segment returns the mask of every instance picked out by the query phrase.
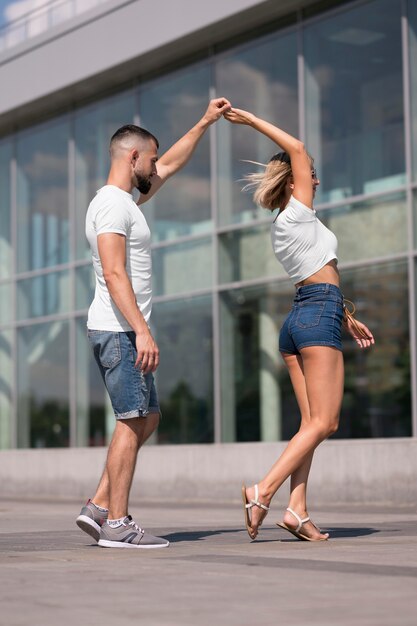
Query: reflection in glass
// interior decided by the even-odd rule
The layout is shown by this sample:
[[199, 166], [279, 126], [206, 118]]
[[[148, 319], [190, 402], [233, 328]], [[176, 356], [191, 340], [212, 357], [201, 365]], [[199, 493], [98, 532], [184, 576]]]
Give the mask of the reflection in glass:
[[114, 414], [111, 408], [106, 390], [87, 338], [86, 320], [81, 318], [76, 320], [76, 369], [75, 373], [76, 379], [77, 419], [77, 446], [103, 446], [107, 444], [112, 433], [115, 421]]
[[[248, 110], [297, 136], [298, 132], [298, 105], [296, 32], [288, 34], [277, 34], [273, 39], [259, 43], [251, 43], [243, 51], [234, 52], [217, 61], [215, 67], [217, 93], [226, 97], [240, 108]], [[278, 151], [277, 146], [263, 135], [246, 127], [234, 126], [222, 119], [216, 124], [219, 191], [218, 200], [220, 225], [243, 222], [264, 216], [263, 212], [256, 208], [249, 193], [241, 193], [243, 175], [258, 169], [256, 165], [245, 163], [245, 159], [267, 164], [272, 155]]]
[[[278, 351], [278, 332], [291, 307], [294, 291], [288, 283], [228, 291], [221, 295], [221, 319], [222, 440], [227, 442], [290, 439], [299, 427], [299, 411], [288, 375]], [[356, 303], [359, 319], [369, 325], [377, 342], [371, 350], [360, 351], [349, 335], [343, 336], [346, 376], [344, 397], [339, 430], [335, 437], [340, 438], [409, 436], [411, 431], [410, 364], [407, 275], [406, 263], [384, 264], [342, 272], [342, 290], [345, 296]]]
[[411, 402], [409, 312], [407, 267], [405, 262], [384, 264], [353, 270], [343, 271], [342, 276], [343, 294], [355, 303], [357, 308], [357, 317], [369, 326], [375, 336], [375, 346], [369, 351], [358, 350], [354, 342], [347, 338], [344, 342], [345, 370], [345, 390], [340, 427], [336, 436], [340, 438], [375, 437], [398, 437], [411, 435]]
[[212, 283], [212, 252], [211, 239], [206, 238], [185, 242], [181, 244], [156, 248], [152, 251], [153, 261], [153, 282], [155, 295], [165, 295], [184, 292], [188, 292], [211, 287]]
[[12, 283], [2, 283], [0, 286], [0, 325], [9, 324], [12, 320]]
[[[211, 229], [209, 132], [206, 132], [197, 147], [189, 163], [169, 181], [163, 187], [144, 209], [145, 215], [149, 221], [154, 241], [172, 239], [183, 235], [204, 233]], [[194, 125], [205, 113], [209, 99], [209, 86], [210, 72], [209, 65], [189, 68], [144, 86], [141, 90], [140, 105], [141, 124], [158, 138], [160, 145], [159, 153], [162, 154]]]
[[384, 0], [376, 0], [322, 19], [305, 27], [304, 35], [307, 147], [314, 158], [321, 182], [317, 197], [319, 201], [332, 201], [353, 195], [388, 190], [404, 184], [405, 178], [401, 29], [401, 3]]
[[94, 297], [95, 285], [95, 276], [93, 268], [91, 264], [79, 267], [77, 267], [75, 271], [76, 291], [76, 310], [83, 310], [89, 308]]
[[158, 434], [158, 443], [205, 443], [212, 442], [214, 437], [213, 398], [212, 317], [211, 308], [211, 297], [198, 297], [173, 302], [155, 303], [152, 319], [155, 329], [154, 333], [160, 350], [160, 363], [156, 375], [156, 385], [162, 413]]
[[17, 318], [21, 320], [55, 314], [68, 312], [70, 308], [69, 271], [61, 271], [37, 276], [30, 278], [17, 281]]
[[298, 413], [287, 372], [278, 352], [278, 331], [291, 307], [295, 289], [286, 281], [278, 285], [269, 285], [239, 289], [222, 293], [220, 307], [220, 334], [222, 397], [222, 441], [228, 442], [241, 441], [275, 441], [288, 438], [296, 427], [298, 417]]
[[57, 321], [46, 324], [36, 324], [17, 330], [17, 372], [18, 390], [17, 410], [18, 420], [18, 448], [35, 447], [61, 447], [69, 445], [69, 343], [68, 322]]
[[220, 281], [224, 283], [249, 280], [261, 277], [284, 276], [284, 271], [276, 259], [272, 248], [270, 230], [270, 222], [258, 226], [246, 229], [241, 229], [231, 232], [224, 233], [219, 236], [219, 261]]
[[12, 353], [12, 331], [4, 331], [0, 333], [0, 449], [10, 448], [11, 442], [11, 426], [12, 404], [12, 374], [13, 370]]
[[406, 251], [408, 246], [407, 235], [407, 218], [405, 198], [403, 194], [394, 194], [377, 198], [373, 198], [356, 204], [345, 205], [329, 210], [318, 211], [318, 216], [334, 233], [338, 239], [338, 255], [340, 262], [356, 261], [380, 257]]
[[75, 198], [76, 208], [76, 259], [91, 258], [85, 235], [85, 215], [89, 204], [98, 189], [104, 185], [107, 179], [110, 164], [109, 153], [109, 144], [111, 137], [118, 128], [124, 125], [133, 123], [135, 102], [134, 93], [129, 91], [78, 110], [75, 114]]
[[69, 257], [68, 181], [68, 145], [69, 127], [67, 118], [65, 117], [17, 134], [17, 207], [18, 211], [17, 240], [17, 267], [20, 272], [48, 267], [67, 262]]
[[411, 114], [411, 129], [412, 151], [412, 164], [413, 180], [417, 180], [417, 77], [415, 69], [417, 54], [417, 2], [407, 2], [407, 9], [409, 25], [409, 62], [410, 72], [409, 76], [410, 80]]
[[12, 254], [11, 243], [11, 218], [10, 195], [10, 164], [12, 153], [12, 142], [9, 140], [0, 141], [0, 279], [10, 276], [11, 270]]

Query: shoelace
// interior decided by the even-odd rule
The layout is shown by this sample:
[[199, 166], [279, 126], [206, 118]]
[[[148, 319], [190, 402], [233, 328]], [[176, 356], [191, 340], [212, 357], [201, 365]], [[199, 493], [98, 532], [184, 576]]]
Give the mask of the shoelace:
[[130, 520], [128, 524], [127, 524], [124, 522], [122, 522], [124, 526], [131, 526], [133, 529], [142, 534], [146, 533], [145, 532], [142, 528], [137, 525], [133, 519], [129, 516], [128, 517]]

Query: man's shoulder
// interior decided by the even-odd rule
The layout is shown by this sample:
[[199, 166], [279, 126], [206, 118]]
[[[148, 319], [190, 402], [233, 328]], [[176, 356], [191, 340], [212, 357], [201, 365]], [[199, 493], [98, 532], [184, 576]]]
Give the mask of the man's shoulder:
[[101, 209], [110, 209], [114, 208], [118, 210], [124, 209], [127, 210], [133, 206], [136, 206], [131, 195], [116, 186], [106, 185], [98, 190], [96, 194], [90, 203], [89, 208], [95, 212], [99, 211]]

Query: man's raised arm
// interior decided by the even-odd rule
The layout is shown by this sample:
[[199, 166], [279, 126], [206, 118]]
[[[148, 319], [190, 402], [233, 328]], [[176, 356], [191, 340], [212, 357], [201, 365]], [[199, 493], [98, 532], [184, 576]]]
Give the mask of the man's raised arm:
[[230, 102], [225, 98], [222, 97], [211, 100], [205, 113], [201, 119], [187, 133], [168, 149], [159, 159], [156, 164], [157, 173], [152, 176], [152, 185], [150, 191], [146, 194], [141, 194], [137, 204], [142, 204], [149, 200], [160, 188], [166, 180], [182, 168], [190, 159], [195, 149], [208, 127], [219, 119], [226, 111], [230, 110], [231, 106]]

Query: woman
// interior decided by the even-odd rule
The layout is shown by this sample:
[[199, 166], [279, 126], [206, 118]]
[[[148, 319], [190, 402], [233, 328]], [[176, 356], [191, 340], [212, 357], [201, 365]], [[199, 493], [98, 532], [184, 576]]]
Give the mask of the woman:
[[268, 473], [257, 485], [242, 489], [246, 528], [251, 539], [255, 539], [274, 495], [286, 479], [291, 475], [290, 500], [282, 522], [278, 525], [304, 541], [322, 541], [328, 539], [328, 533], [321, 533], [308, 516], [306, 496], [307, 481], [315, 448], [337, 430], [343, 392], [344, 372], [341, 338], [342, 322], [361, 348], [369, 348], [375, 341], [367, 326], [346, 315], [339, 285], [339, 274], [337, 266], [337, 241], [335, 235], [320, 222], [313, 208], [313, 199], [319, 182], [313, 163], [302, 142], [282, 130], [246, 111], [233, 108], [223, 116], [232, 123], [250, 126], [279, 145], [284, 151], [273, 156], [262, 173], [248, 175], [249, 187], [255, 187], [254, 199], [256, 203], [272, 211], [279, 207], [279, 214], [270, 227], [275, 255], [296, 285], [296, 293], [293, 307], [280, 331], [279, 348], [289, 373], [301, 414], [301, 427]]

